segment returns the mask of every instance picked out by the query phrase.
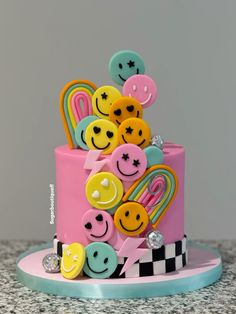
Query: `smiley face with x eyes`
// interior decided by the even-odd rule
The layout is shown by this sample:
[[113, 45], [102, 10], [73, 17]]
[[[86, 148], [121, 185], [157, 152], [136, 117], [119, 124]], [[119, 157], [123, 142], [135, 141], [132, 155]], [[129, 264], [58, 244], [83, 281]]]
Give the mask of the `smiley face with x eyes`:
[[138, 235], [144, 231], [148, 225], [149, 219], [148, 215], [145, 209], [140, 203], [134, 202], [129, 202], [122, 204], [116, 211], [114, 217], [114, 223], [116, 228], [122, 233], [129, 236], [134, 236]]
[[110, 214], [105, 211], [95, 210], [96, 209], [91, 209], [87, 211], [86, 211], [82, 219], [82, 223], [84, 232], [87, 238], [92, 241], [103, 242], [105, 242], [109, 240], [112, 236], [114, 229], [113, 219], [112, 218]]
[[135, 75], [131, 77], [125, 82], [125, 83], [123, 87], [123, 95], [132, 97], [138, 100], [144, 109], [150, 106], [156, 101], [158, 94], [157, 87], [154, 81], [149, 76], [145, 75]]
[[114, 101], [120, 97], [121, 97], [121, 94], [119, 90], [112, 86], [102, 86], [96, 90], [92, 97], [92, 105], [94, 114], [99, 117], [105, 119], [109, 119], [109, 113], [110, 107]]
[[127, 79], [133, 75], [138, 74], [144, 74], [145, 72], [145, 68], [143, 60], [139, 54], [133, 51], [127, 50], [123, 50], [125, 51], [120, 51], [113, 55], [109, 62], [109, 71], [113, 81], [120, 85], [123, 85]]
[[109, 154], [117, 147], [118, 143], [118, 130], [115, 124], [110, 121], [103, 119], [98, 119], [89, 124], [85, 132], [85, 140], [87, 145], [89, 149], [94, 150], [102, 150], [103, 155], [104, 154]]
[[73, 243], [69, 245], [68, 245], [63, 252], [63, 254], [61, 262], [61, 272], [64, 278], [71, 279], [73, 279], [77, 277], [80, 273], [84, 265], [85, 259], [85, 250], [83, 246], [79, 243]]
[[145, 152], [140, 148], [136, 145], [132, 144], [124, 144], [117, 147], [113, 152], [111, 156], [111, 162], [113, 173], [119, 178], [124, 181], [133, 181], [141, 177], [144, 173], [146, 169], [147, 165], [147, 160]]
[[115, 124], [118, 126], [126, 119], [131, 118], [131, 117], [142, 118], [143, 111], [142, 107], [139, 102], [135, 99], [131, 97], [121, 97], [114, 102], [110, 108], [109, 115], [110, 120]]
[[151, 133], [150, 129], [148, 125], [144, 120], [137, 118], [130, 118], [125, 120], [121, 123], [121, 124], [118, 129], [118, 133], [119, 139], [120, 144], [131, 143], [136, 145], [140, 147], [140, 148], [144, 148], [149, 145], [151, 137]]
[[87, 199], [91, 205], [95, 208], [104, 210], [112, 208], [119, 203], [123, 195], [123, 185], [119, 179], [113, 174], [109, 172], [99, 172], [89, 178], [86, 184], [86, 195]]
[[84, 265], [83, 271], [90, 277], [95, 278], [102, 279], [110, 277], [115, 270], [117, 266], [118, 261], [116, 253], [114, 249], [109, 245], [105, 243], [98, 242], [94, 242], [86, 246], [86, 261]]

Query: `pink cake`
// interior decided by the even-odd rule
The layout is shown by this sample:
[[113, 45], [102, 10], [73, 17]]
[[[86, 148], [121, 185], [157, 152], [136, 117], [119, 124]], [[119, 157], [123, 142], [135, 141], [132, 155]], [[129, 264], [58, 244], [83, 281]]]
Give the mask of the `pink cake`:
[[[81, 150], [72, 150], [66, 145], [55, 148], [56, 168], [56, 186], [57, 190], [56, 209], [56, 229], [57, 239], [64, 243], [68, 243], [79, 242], [86, 246], [90, 241], [81, 230], [81, 223], [83, 214], [92, 207], [87, 200], [84, 191], [84, 185], [87, 180], [90, 171], [84, 169], [84, 163], [88, 152]], [[185, 154], [183, 146], [170, 143], [164, 144], [164, 163], [174, 169], [178, 177], [179, 184], [177, 194], [173, 202], [158, 226], [158, 230], [163, 234], [165, 240], [164, 243], [167, 244], [183, 239], [184, 235], [184, 182]]]
[[[112, 278], [129, 278], [151, 276], [172, 272], [185, 266], [187, 262], [187, 248], [184, 230], [184, 187], [185, 153], [183, 146], [168, 142], [163, 143], [161, 136], [153, 136], [147, 122], [142, 119], [143, 111], [155, 104], [158, 94], [155, 82], [148, 76], [144, 74], [145, 70], [143, 61], [137, 53], [130, 51], [120, 51], [111, 58], [109, 65], [109, 72], [116, 83], [123, 86], [121, 92], [117, 87], [107, 85], [97, 88], [93, 83], [83, 80], [69, 82], [61, 92], [60, 103], [60, 110], [68, 144], [55, 148], [56, 172], [56, 233], [54, 240], [54, 259], [60, 262], [60, 272], [65, 279], [70, 280], [81, 277], [101, 279]], [[44, 266], [46, 271], [54, 271], [53, 267], [45, 257]]]

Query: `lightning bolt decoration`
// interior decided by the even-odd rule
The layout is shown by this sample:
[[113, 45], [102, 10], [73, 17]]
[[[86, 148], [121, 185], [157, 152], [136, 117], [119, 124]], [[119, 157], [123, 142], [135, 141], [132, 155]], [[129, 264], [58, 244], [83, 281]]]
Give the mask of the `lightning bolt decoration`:
[[107, 159], [98, 160], [102, 152], [101, 150], [91, 150], [89, 151], [88, 151], [86, 160], [84, 164], [84, 169], [88, 170], [92, 170], [91, 171], [87, 179], [91, 178], [90, 177], [98, 172], [99, 172], [106, 166], [108, 166], [109, 169], [110, 161]]
[[120, 273], [120, 275], [122, 274], [129, 268], [138, 260], [148, 252], [150, 250], [147, 248], [139, 248], [139, 246], [147, 239], [143, 238], [135, 238], [127, 237], [117, 254], [118, 257], [126, 257], [128, 258], [125, 263]]

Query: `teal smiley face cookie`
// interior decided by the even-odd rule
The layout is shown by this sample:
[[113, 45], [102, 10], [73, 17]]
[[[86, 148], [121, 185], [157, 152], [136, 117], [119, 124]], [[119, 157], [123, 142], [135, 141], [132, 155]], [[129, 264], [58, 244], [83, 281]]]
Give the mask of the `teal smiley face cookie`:
[[96, 116], [91, 115], [82, 119], [77, 125], [75, 129], [75, 138], [77, 143], [79, 147], [85, 150], [89, 150], [89, 149], [86, 143], [85, 138], [85, 132], [89, 124], [94, 121], [100, 119]]
[[145, 72], [145, 67], [144, 62], [140, 55], [137, 53], [133, 51], [129, 50], [124, 50], [116, 53], [112, 56], [109, 62], [109, 72], [111, 76], [113, 81], [117, 83], [119, 85], [123, 86], [127, 79], [132, 76], [138, 74], [144, 74]]
[[92, 278], [103, 279], [110, 277], [115, 270], [117, 266], [118, 261], [116, 253], [114, 249], [109, 245], [105, 243], [99, 242], [93, 242], [86, 246], [85, 251], [86, 249], [86, 259], [83, 270], [88, 276]]

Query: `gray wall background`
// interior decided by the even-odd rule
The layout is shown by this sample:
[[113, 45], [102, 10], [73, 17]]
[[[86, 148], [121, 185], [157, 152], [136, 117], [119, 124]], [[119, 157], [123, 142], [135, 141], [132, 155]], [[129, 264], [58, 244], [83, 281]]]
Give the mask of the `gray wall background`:
[[235, 143], [236, 43], [235, 37], [236, 23], [236, 1], [199, 0], [147, 1], [102, 0], [98, 1], [42, 1], [23, 0], [19, 1], [0, 1], [0, 137], [1, 141], [0, 162], [0, 238], [50, 239], [55, 227], [50, 225], [49, 198], [49, 184], [54, 182], [55, 175], [53, 148], [66, 142], [59, 114], [58, 97], [60, 90], [67, 81], [78, 78], [87, 78], [99, 85], [111, 83], [107, 68], [108, 60], [113, 53], [121, 49], [132, 49], [138, 51], [145, 60], [147, 73], [155, 79], [159, 88], [159, 99], [157, 105], [145, 111], [145, 118], [150, 122], [153, 132], [161, 134], [168, 140], [183, 144], [186, 148], [187, 157], [186, 170], [186, 231], [191, 238], [236, 238], [235, 189]]

